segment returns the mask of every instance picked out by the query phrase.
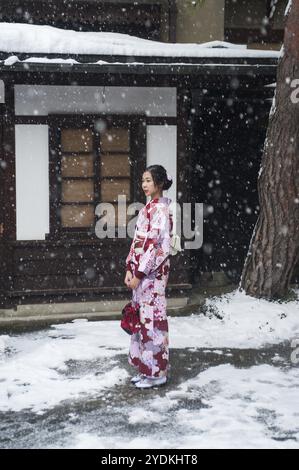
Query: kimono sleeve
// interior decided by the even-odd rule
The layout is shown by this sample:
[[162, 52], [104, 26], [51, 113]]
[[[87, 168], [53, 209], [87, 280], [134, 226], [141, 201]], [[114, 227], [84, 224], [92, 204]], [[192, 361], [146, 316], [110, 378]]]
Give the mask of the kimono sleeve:
[[132, 258], [134, 249], [134, 240], [133, 240], [130, 247], [129, 253], [127, 257], [125, 262], [126, 266], [126, 271], [131, 271], [130, 262]]
[[[138, 252], [139, 251], [143, 248], [145, 236], [147, 234], [142, 231], [146, 231], [148, 222], [147, 221], [144, 217], [144, 215], [143, 211], [140, 211], [136, 222], [134, 235], [130, 248], [128, 255], [125, 262], [126, 264], [126, 270], [132, 272], [132, 269], [130, 264], [131, 260], [135, 265], [136, 263], [136, 256]], [[146, 227], [143, 227], [144, 223], [145, 221], [146, 223]]]
[[157, 269], [170, 254], [170, 219], [168, 206], [157, 206], [154, 209], [150, 216], [149, 228], [144, 245], [143, 253], [140, 256], [138, 270], [135, 277], [142, 278], [150, 274]]

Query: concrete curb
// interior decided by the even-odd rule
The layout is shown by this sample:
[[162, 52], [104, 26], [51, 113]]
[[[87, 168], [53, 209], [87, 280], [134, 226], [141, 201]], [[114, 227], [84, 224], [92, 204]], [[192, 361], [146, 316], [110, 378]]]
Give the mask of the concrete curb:
[[[14, 310], [12, 309], [0, 310], [0, 334], [2, 333], [33, 330], [45, 328], [53, 324], [63, 323], [78, 319], [86, 319], [90, 321], [99, 321], [120, 320], [122, 307], [130, 300], [120, 301], [70, 303], [26, 305], [19, 306]], [[167, 314], [170, 316], [187, 315], [195, 306], [189, 305], [187, 296], [178, 298], [167, 298]]]

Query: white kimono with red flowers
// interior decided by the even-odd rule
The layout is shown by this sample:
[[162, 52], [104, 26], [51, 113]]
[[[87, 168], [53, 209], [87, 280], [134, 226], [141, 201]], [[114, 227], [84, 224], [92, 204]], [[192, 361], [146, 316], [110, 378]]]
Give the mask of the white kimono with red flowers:
[[134, 236], [129, 253], [126, 259], [126, 268], [141, 280], [138, 286], [132, 293], [132, 299], [140, 305], [140, 319], [141, 327], [139, 332], [132, 335], [128, 359], [130, 364], [138, 369], [140, 373], [150, 377], [161, 377], [167, 375], [169, 358], [168, 323], [167, 317], [165, 292], [169, 275], [170, 261], [169, 257], [170, 251], [170, 239], [172, 235], [173, 225], [172, 214], [169, 207], [171, 200], [166, 197], [151, 199], [139, 213], [136, 224]]

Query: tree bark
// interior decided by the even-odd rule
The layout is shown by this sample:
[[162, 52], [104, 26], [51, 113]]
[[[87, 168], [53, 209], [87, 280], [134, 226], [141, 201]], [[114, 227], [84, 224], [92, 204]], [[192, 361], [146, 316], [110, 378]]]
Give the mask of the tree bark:
[[256, 297], [271, 299], [284, 297], [288, 292], [291, 278], [299, 257], [299, 87], [299, 0], [293, 0], [288, 11], [285, 28], [284, 43], [278, 65], [275, 96], [270, 114], [258, 184], [260, 211], [243, 269], [240, 285], [240, 290], [245, 290], [246, 294]]

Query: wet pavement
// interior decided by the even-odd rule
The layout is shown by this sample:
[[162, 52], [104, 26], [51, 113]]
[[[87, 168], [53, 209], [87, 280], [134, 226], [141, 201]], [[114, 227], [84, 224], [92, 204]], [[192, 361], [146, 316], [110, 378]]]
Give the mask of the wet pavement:
[[[66, 374], [70, 380], [88, 373], [101, 374], [116, 366], [128, 372], [129, 376], [115, 386], [100, 391], [98, 396], [89, 397], [88, 392], [75, 400], [67, 400], [39, 414], [30, 410], [0, 412], [0, 448], [41, 448], [72, 447], [77, 445], [76, 436], [82, 435], [93, 448], [95, 435], [102, 442], [115, 442], [115, 446], [122, 448], [122, 443], [118, 441], [124, 435], [125, 440], [144, 439], [154, 435], [156, 440], [161, 440], [162, 446], [166, 435], [169, 442], [177, 443], [186, 441], [186, 436], [194, 436], [194, 432], [185, 426], [177, 426], [178, 414], [180, 410], [195, 412], [208, 407], [205, 393], [200, 389], [194, 388], [193, 393], [185, 393], [181, 387], [186, 381], [194, 378], [207, 369], [230, 363], [237, 369], [248, 369], [254, 366], [268, 364], [276, 368], [287, 370], [295, 367], [291, 360], [292, 349], [289, 342], [261, 349], [232, 349], [228, 348], [214, 349], [203, 348], [177, 349], [170, 349], [170, 362], [171, 366], [169, 380], [166, 385], [152, 389], [143, 390], [137, 389], [129, 382], [133, 371], [129, 365], [125, 354], [118, 354], [109, 359], [104, 358], [87, 361], [69, 360], [65, 371], [58, 370], [60, 374]], [[286, 440], [299, 446], [293, 431], [286, 432], [273, 424], [273, 416], [262, 410], [257, 418], [274, 440], [282, 442]], [[138, 415], [142, 409], [149, 412], [149, 418], [134, 420], [134, 413]], [[157, 404], [154, 412], [150, 411], [153, 401]], [[159, 419], [162, 413], [164, 419]]]

